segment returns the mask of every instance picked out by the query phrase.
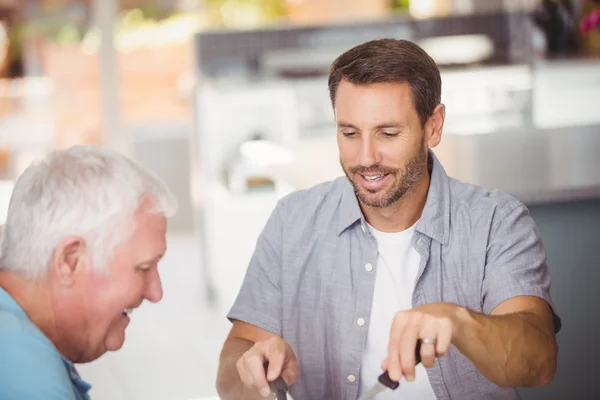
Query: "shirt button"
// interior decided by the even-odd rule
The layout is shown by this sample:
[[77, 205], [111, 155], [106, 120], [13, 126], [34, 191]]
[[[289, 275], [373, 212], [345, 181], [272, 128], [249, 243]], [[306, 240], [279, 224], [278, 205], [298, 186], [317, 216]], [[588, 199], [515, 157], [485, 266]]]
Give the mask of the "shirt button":
[[352, 383], [356, 381], [356, 377], [353, 375], [349, 375], [347, 378], [348, 381]]
[[362, 327], [363, 325], [364, 327], [365, 322], [366, 321], [362, 318], [358, 318], [357, 323], [357, 325]]
[[367, 272], [371, 272], [373, 269], [373, 267], [371, 263], [367, 263], [365, 266], [365, 269]]

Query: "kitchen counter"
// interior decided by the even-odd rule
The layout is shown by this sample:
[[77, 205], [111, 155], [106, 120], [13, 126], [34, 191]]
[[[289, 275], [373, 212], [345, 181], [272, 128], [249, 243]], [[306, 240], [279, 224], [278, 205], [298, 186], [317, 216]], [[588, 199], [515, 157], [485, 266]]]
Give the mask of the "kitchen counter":
[[[482, 135], [445, 135], [441, 143], [434, 151], [450, 176], [491, 190], [498, 189], [510, 194], [529, 205], [591, 199], [600, 199], [600, 124], [576, 127], [545, 129], [530, 129], [503, 131]], [[333, 179], [342, 174], [338, 159], [338, 149], [333, 131], [330, 135], [300, 142], [294, 150], [296, 161], [291, 165], [277, 172], [277, 177], [284, 180], [296, 189], [304, 189], [321, 182]]]
[[533, 204], [600, 198], [600, 125], [577, 127], [500, 132], [488, 135], [448, 135], [444, 137], [440, 146], [435, 151], [450, 176], [491, 189], [499, 189], [512, 195], [527, 204]]

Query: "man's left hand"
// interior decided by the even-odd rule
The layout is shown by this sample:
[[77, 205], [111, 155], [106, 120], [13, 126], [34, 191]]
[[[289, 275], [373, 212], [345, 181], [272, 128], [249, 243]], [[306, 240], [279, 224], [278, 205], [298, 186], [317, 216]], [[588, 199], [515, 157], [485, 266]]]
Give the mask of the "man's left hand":
[[450, 303], [435, 303], [424, 305], [407, 311], [397, 312], [392, 325], [388, 347], [388, 356], [382, 365], [382, 370], [387, 370], [392, 380], [399, 382], [401, 377], [405, 376], [408, 381], [414, 380], [415, 374], [415, 350], [418, 338], [422, 340], [420, 353], [422, 364], [427, 368], [433, 367], [436, 357], [443, 357], [448, 351], [453, 339], [460, 328], [459, 314], [466, 309]]

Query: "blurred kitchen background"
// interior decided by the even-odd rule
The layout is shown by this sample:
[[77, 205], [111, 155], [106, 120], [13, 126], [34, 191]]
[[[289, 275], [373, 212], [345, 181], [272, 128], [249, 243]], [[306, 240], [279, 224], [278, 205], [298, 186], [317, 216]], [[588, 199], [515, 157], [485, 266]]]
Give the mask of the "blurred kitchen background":
[[148, 167], [168, 182], [180, 200], [180, 213], [169, 221], [169, 251], [161, 267], [165, 294], [163, 302], [135, 311], [124, 348], [78, 369], [93, 384], [92, 399], [183, 400], [216, 398], [214, 384], [220, 348], [230, 326], [224, 315], [235, 298], [258, 234], [278, 199], [285, 194], [340, 175], [333, 117], [327, 90], [328, 66], [338, 54], [363, 41], [384, 37], [414, 40], [423, 46], [441, 66], [447, 119], [443, 143], [435, 150], [451, 176], [510, 193], [528, 205], [544, 239], [553, 276], [552, 294], [563, 319], [558, 372], [550, 387], [520, 390], [524, 399], [600, 399], [599, 331], [600, 229], [600, 0], [21, 0], [0, 0], [0, 224], [4, 220], [13, 182], [28, 164], [51, 150], [75, 144], [98, 144], [122, 151]]

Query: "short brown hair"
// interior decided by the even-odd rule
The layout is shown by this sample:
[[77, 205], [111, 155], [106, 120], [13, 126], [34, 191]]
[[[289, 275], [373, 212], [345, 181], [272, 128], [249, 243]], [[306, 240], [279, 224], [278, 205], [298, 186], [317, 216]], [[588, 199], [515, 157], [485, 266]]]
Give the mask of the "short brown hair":
[[378, 83], [406, 83], [411, 87], [413, 103], [423, 127], [441, 100], [441, 79], [439, 70], [435, 62], [424, 50], [414, 43], [406, 40], [386, 39], [378, 39], [361, 44], [347, 51], [338, 57], [331, 65], [328, 85], [331, 102], [335, 107], [335, 97], [339, 83], [343, 79], [355, 85], [368, 85]]

